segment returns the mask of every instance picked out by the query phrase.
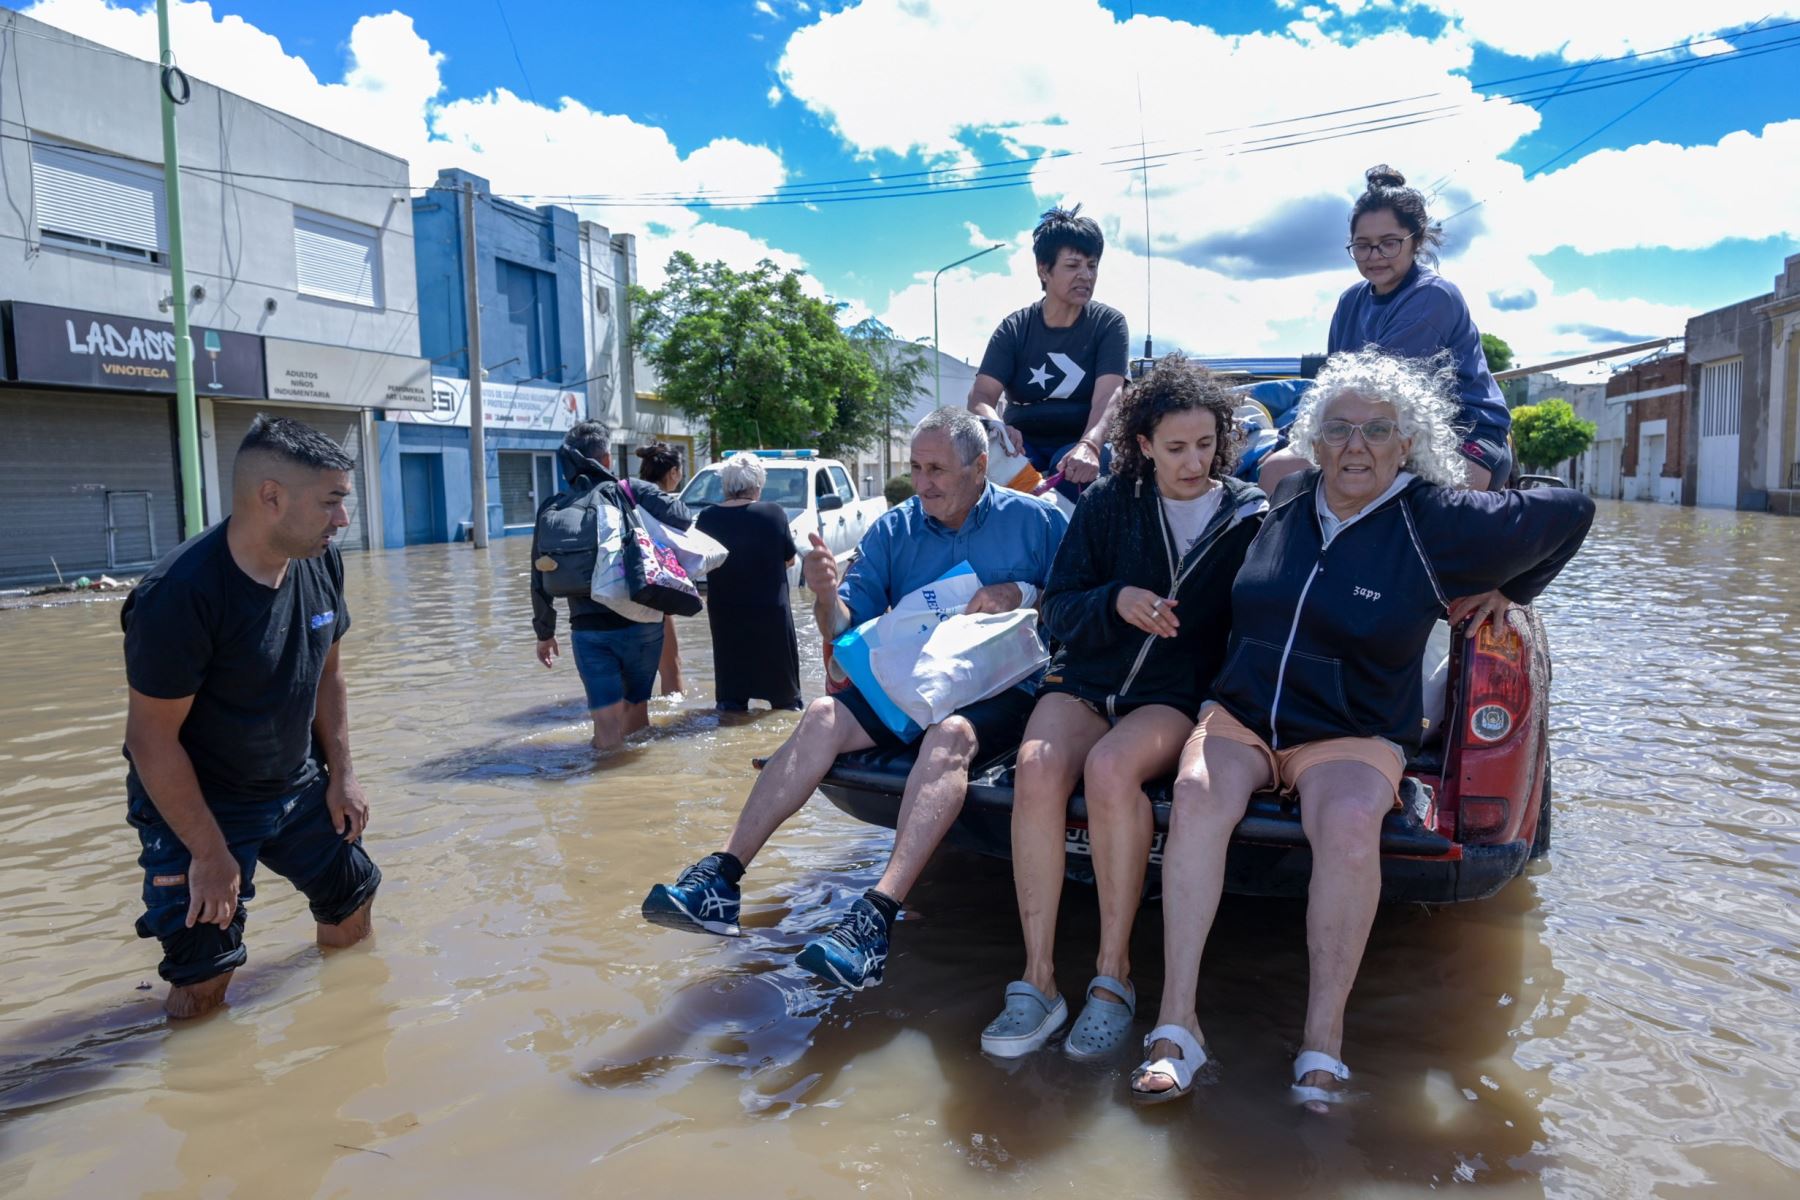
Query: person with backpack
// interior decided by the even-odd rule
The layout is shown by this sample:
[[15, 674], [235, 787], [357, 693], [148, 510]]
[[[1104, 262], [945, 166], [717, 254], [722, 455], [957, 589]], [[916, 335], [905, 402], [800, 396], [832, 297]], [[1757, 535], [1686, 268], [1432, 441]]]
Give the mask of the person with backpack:
[[[647, 705], [652, 694], [662, 652], [664, 623], [642, 622], [623, 616], [585, 594], [567, 595], [571, 646], [593, 723], [593, 746], [602, 752], [618, 748], [627, 736], [648, 727]], [[672, 529], [689, 529], [693, 516], [681, 501], [648, 481], [621, 482], [612, 472], [608, 427], [600, 421], [588, 420], [573, 426], [556, 454], [567, 487], [540, 507], [532, 547], [531, 595], [537, 660], [549, 669], [560, 655], [553, 595], [546, 585], [541, 550], [554, 531], [546, 531], [547, 522], [561, 517], [578, 522], [581, 508], [601, 504], [639, 508]]]

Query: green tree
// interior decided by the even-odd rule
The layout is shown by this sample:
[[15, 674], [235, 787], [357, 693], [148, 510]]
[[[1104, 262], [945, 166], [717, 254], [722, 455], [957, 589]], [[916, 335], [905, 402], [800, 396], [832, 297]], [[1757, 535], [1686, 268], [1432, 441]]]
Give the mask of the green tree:
[[1495, 334], [1483, 333], [1480, 338], [1483, 352], [1491, 373], [1497, 374], [1510, 369], [1514, 361], [1514, 354], [1509, 344]]
[[1597, 431], [1596, 423], [1579, 418], [1565, 399], [1553, 398], [1536, 405], [1523, 406], [1512, 411], [1513, 440], [1519, 459], [1528, 469], [1544, 470], [1583, 453], [1592, 445]]
[[851, 327], [846, 334], [867, 356], [876, 379], [870, 407], [878, 426], [877, 436], [883, 444], [883, 474], [893, 475], [897, 464], [892, 463], [890, 449], [895, 432], [908, 423], [908, 410], [921, 393], [929, 365], [922, 347], [899, 339], [892, 330], [876, 318], [869, 317]]
[[737, 447], [814, 447], [832, 456], [872, 443], [883, 428], [872, 408], [877, 379], [868, 358], [837, 325], [837, 307], [805, 293], [800, 275], [765, 260], [748, 271], [736, 271], [720, 261], [703, 264], [683, 251], [670, 257], [665, 285], [654, 292], [634, 287], [632, 297], [637, 312], [631, 343], [654, 366], [662, 382], [661, 398], [687, 416], [708, 422], [714, 452]]

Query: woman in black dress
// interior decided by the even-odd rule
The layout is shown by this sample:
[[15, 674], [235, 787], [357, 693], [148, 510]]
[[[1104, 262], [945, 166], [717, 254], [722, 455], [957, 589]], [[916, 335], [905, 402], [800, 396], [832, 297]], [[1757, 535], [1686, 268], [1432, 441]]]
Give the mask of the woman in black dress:
[[727, 547], [728, 560], [707, 574], [707, 608], [712, 640], [718, 710], [745, 712], [751, 699], [765, 700], [775, 709], [801, 710], [798, 650], [790, 606], [787, 571], [798, 555], [784, 508], [759, 500], [767, 472], [757, 455], [739, 452], [721, 468], [724, 503], [703, 509], [696, 521], [697, 528]]

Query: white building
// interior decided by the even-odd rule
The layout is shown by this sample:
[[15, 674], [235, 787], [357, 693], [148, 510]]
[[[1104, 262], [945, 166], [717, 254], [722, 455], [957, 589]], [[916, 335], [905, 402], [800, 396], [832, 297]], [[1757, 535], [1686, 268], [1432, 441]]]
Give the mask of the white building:
[[[181, 483], [176, 452], [168, 220], [163, 177], [158, 66], [0, 9], [0, 61], [6, 64], [0, 134], [0, 285], [9, 351], [0, 362], [0, 510], [7, 514], [8, 537], [0, 545], [0, 580], [18, 581], [142, 566], [181, 541]], [[359, 460], [346, 547], [366, 546], [380, 527], [379, 490], [373, 483], [371, 409], [430, 406], [429, 370], [421, 358], [406, 162], [195, 80], [187, 103], [178, 109], [185, 253], [197, 386], [205, 524], [229, 513], [229, 476], [237, 444], [257, 411], [297, 416], [341, 439]]]
[[583, 221], [580, 226], [584, 316], [588, 358], [587, 387], [590, 415], [605, 422], [613, 433], [615, 468], [621, 473], [636, 474], [636, 448], [658, 441], [673, 445], [681, 455], [686, 476], [712, 460], [706, 428], [659, 400], [659, 385], [653, 369], [629, 348], [633, 312], [629, 291], [638, 278], [636, 240], [632, 234], [615, 234], [595, 221]]

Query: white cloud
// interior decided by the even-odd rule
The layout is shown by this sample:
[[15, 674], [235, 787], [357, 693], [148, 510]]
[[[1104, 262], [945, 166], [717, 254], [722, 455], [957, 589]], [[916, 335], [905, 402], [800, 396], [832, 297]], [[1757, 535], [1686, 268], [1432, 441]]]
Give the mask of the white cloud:
[[[1661, 49], [1756, 24], [1800, 17], [1800, 4], [1775, 0], [1708, 0], [1704, 4], [1683, 0], [1519, 0], [1407, 0], [1410, 6], [1435, 11], [1457, 22], [1470, 37], [1497, 49], [1525, 57], [1555, 55], [1574, 60]], [[1350, 16], [1363, 0], [1329, 0]]]
[[784, 94], [778, 84], [771, 85], [766, 95], [769, 106], [773, 108], [777, 106], [781, 103]]
[[[342, 81], [321, 81], [300, 57], [287, 54], [277, 39], [236, 16], [219, 17], [205, 1], [172, 5], [171, 36], [190, 75], [409, 160], [414, 184], [433, 183], [440, 168], [459, 166], [486, 177], [501, 194], [534, 194], [548, 204], [555, 197], [630, 193], [633, 197], [705, 193], [744, 198], [764, 195], [787, 179], [781, 156], [767, 148], [723, 137], [684, 153], [661, 128], [593, 109], [565, 96], [553, 108], [533, 103], [502, 88], [481, 96], [445, 99], [440, 69], [443, 57], [418, 34], [411, 18], [399, 12], [360, 18], [350, 32]], [[680, 248], [745, 267], [764, 257], [799, 269], [802, 259], [741, 232], [707, 221], [695, 209], [664, 202], [620, 206], [570, 201], [568, 206], [620, 232], [640, 231], [640, 268], [647, 280], [660, 278], [668, 253]], [[157, 52], [156, 16], [96, 0], [41, 0], [27, 15], [135, 56], [155, 60]]]
[[778, 15], [772, 5], [766, 0], [755, 0], [754, 9], [758, 13], [771, 18], [776, 18]]
[[[945, 351], [976, 358], [998, 318], [1039, 294], [1024, 227], [1049, 202], [1082, 202], [1109, 237], [1100, 297], [1127, 312], [1139, 352], [1145, 315], [1143, 183], [1133, 166], [1140, 80], [1147, 146], [1156, 346], [1222, 353], [1322, 351], [1334, 299], [1356, 276], [1341, 249], [1349, 208], [1370, 162], [1390, 161], [1428, 191], [1439, 216], [1486, 202], [1452, 223], [1444, 273], [1462, 286], [1479, 321], [1529, 356], [1586, 350], [1620, 330], [1666, 333], [1680, 328], [1679, 314], [1665, 306], [1600, 300], [1588, 292], [1559, 293], [1530, 257], [1564, 243], [1586, 253], [1632, 245], [1700, 245], [1800, 228], [1794, 179], [1800, 142], [1784, 125], [1725, 139], [1718, 147], [1648, 147], [1591, 155], [1530, 183], [1502, 155], [1540, 123], [1529, 106], [1478, 96], [1468, 82], [1473, 35], [1454, 25], [1433, 39], [1394, 30], [1355, 40], [1304, 20], [1278, 32], [1235, 36], [1164, 18], [1121, 19], [1094, 0], [992, 0], [977, 6], [867, 0], [793, 34], [778, 68], [786, 91], [825, 121], [858, 154], [914, 155], [939, 164], [992, 156], [992, 138], [1025, 161], [1044, 152], [1066, 152], [1032, 166], [1004, 271], [994, 257], [944, 275], [938, 287]], [[882, 318], [912, 337], [930, 332], [929, 274], [888, 298]], [[1014, 44], [1021, 27], [1058, 29], [1055, 47], [995, 71], [991, 47]], [[1054, 48], [1078, 45], [1091, 70], [1070, 71]], [[1354, 107], [1407, 96], [1422, 98], [1349, 112]], [[1513, 298], [1506, 310], [1491, 306], [1487, 294]], [[1693, 29], [1658, 34], [1678, 42]]]

